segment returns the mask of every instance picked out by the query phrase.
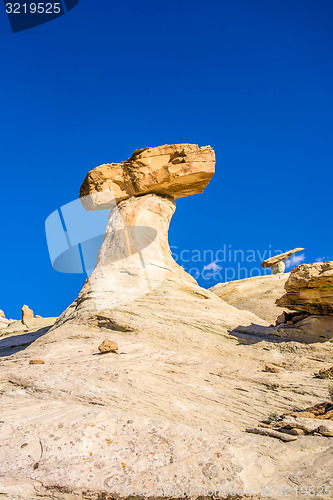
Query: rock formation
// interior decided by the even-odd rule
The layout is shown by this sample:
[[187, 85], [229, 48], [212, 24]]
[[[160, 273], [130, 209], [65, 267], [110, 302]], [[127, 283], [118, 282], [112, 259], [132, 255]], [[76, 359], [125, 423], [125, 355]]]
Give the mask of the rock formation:
[[179, 144], [177, 145], [167, 145], [137, 150], [133, 153], [132, 157], [121, 163], [104, 164], [94, 169], [88, 173], [80, 189], [80, 197], [85, 208], [89, 210], [112, 209], [118, 203], [132, 196], [139, 196], [150, 193], [161, 195], [166, 195], [174, 199], [202, 192], [214, 174], [215, 168], [215, 155], [211, 146], [201, 147], [191, 144]]
[[277, 317], [281, 312], [280, 308], [276, 305], [276, 301], [283, 294], [285, 284], [290, 274], [287, 273], [283, 274], [277, 274], [260, 276], [223, 283], [220, 283], [209, 289], [218, 295], [221, 299], [239, 309], [249, 311], [268, 322], [274, 324]]
[[278, 306], [287, 308], [303, 312], [307, 312], [314, 315], [333, 315], [333, 261], [327, 262], [320, 262], [312, 264], [303, 264], [295, 268], [291, 271], [290, 276], [285, 286], [286, 292], [277, 302]]
[[[1, 421], [0, 434], [0, 495], [13, 500], [89, 498], [211, 498], [214, 490], [216, 498], [243, 498], [245, 490], [251, 490], [251, 499], [263, 499], [262, 486], [266, 487], [274, 499], [284, 485], [289, 492], [296, 485], [330, 487], [333, 464], [332, 438], [320, 438], [314, 447], [311, 437], [303, 436], [291, 443], [280, 444], [289, 435], [276, 432], [278, 439], [244, 432], [258, 424], [258, 419], [267, 419], [272, 411], [287, 413], [296, 407], [305, 408], [327, 398], [327, 381], [313, 376], [318, 369], [331, 363], [331, 343], [308, 346], [294, 342], [283, 343], [264, 334], [259, 339], [237, 333], [237, 325], [266, 327], [267, 323], [255, 315], [229, 305], [212, 292], [203, 289], [172, 259], [167, 237], [168, 226], [175, 208], [174, 196], [178, 188], [170, 184], [168, 192], [128, 196], [113, 207], [96, 267], [77, 299], [65, 312], [51, 330], [41, 332], [41, 325], [48, 319], [26, 320], [26, 325], [35, 322], [35, 329], [27, 332], [6, 332], [0, 340]], [[190, 171], [193, 167], [197, 180], [202, 174], [195, 160], [187, 173], [192, 194], [203, 188], [202, 182], [195, 185]], [[99, 355], [98, 347], [110, 337], [109, 346], [120, 346], [116, 353]], [[279, 374], [263, 371], [265, 364], [282, 367]], [[121, 186], [122, 193], [117, 200], [127, 193], [127, 186]]]
[[[183, 144], [138, 150], [134, 153], [131, 159], [116, 166], [103, 167], [101, 172], [100, 167], [89, 173], [81, 188], [82, 202], [88, 209], [102, 209], [108, 206], [112, 207], [103, 243], [99, 252], [96, 266], [76, 300], [60, 317], [55, 328], [68, 321], [79, 324], [107, 326], [116, 330], [138, 330], [148, 314], [137, 314], [137, 308], [146, 310], [181, 323], [185, 321], [184, 316], [193, 314], [196, 307], [201, 311], [204, 299], [206, 309], [210, 307], [228, 322], [230, 328], [244, 322], [248, 325], [251, 321], [264, 322], [250, 313], [239, 311], [217, 298], [215, 294], [200, 287], [194, 279], [173, 260], [168, 242], [169, 224], [176, 207], [174, 197], [186, 196], [201, 192], [213, 174], [215, 158], [213, 150], [209, 147], [200, 148], [194, 145]], [[156, 323], [156, 317], [149, 324]], [[114, 205], [115, 198], [118, 204]]]
[[9, 321], [6, 317], [3, 311], [1, 309], [0, 312], [0, 328], [4, 328], [3, 327], [8, 325]]
[[22, 308], [21, 313], [22, 317], [22, 321], [27, 319], [31, 319], [34, 318], [34, 312], [26, 305], [25, 304]]
[[267, 268], [271, 267], [271, 270], [272, 274], [284, 273], [285, 269], [285, 260], [289, 258], [294, 254], [300, 251], [304, 250], [304, 248], [296, 248], [294, 249], [289, 251], [278, 255], [276, 255], [262, 262], [261, 265], [263, 268]]

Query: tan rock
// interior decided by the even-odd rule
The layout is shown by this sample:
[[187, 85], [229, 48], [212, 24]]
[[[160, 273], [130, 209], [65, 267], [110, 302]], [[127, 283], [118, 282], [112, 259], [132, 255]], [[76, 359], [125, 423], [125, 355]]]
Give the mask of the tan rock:
[[321, 262], [311, 264], [303, 264], [293, 269], [290, 274], [289, 278], [285, 285], [286, 294], [283, 297], [277, 300], [276, 304], [281, 307], [286, 307], [294, 310], [307, 312], [314, 315], [333, 315], [333, 261]]
[[312, 418], [315, 418], [315, 414], [309, 411], [304, 411], [306, 410], [299, 412], [291, 412], [291, 413], [287, 415], [289, 415], [293, 417]]
[[282, 432], [292, 435], [300, 436], [305, 434], [304, 430], [296, 428], [294, 428], [290, 429], [281, 427], [280, 426], [279, 431]]
[[261, 265], [263, 268], [267, 268], [279, 263], [280, 262], [285, 260], [292, 256], [293, 254], [298, 252], [304, 250], [304, 248], [296, 248], [294, 249], [289, 251], [281, 254], [276, 255], [262, 262]]
[[277, 438], [283, 441], [288, 442], [294, 441], [297, 440], [297, 436], [293, 435], [284, 435], [286, 434], [272, 429], [258, 427], [256, 428], [248, 428], [247, 427], [246, 432], [250, 433], [259, 434], [270, 437]]
[[39, 315], [35, 315], [35, 319], [43, 319], [43, 317]]
[[284, 293], [284, 286], [289, 276], [288, 272], [284, 274], [266, 275], [228, 282], [215, 285], [210, 290], [219, 296], [223, 300], [229, 304], [241, 310], [250, 311], [263, 319], [273, 324], [280, 313], [280, 309], [275, 303], [278, 298]]
[[7, 320], [4, 313], [1, 309], [0, 312], [0, 329], [7, 327], [7, 325], [11, 322], [8, 319]]
[[278, 367], [271, 364], [266, 363], [265, 366], [265, 367], [264, 371], [274, 373], [280, 373], [280, 369]]
[[25, 304], [22, 308], [21, 312], [22, 314], [22, 320], [34, 318], [34, 312], [26, 305]]
[[5, 333], [7, 335], [12, 333], [16, 333], [28, 331], [28, 327], [24, 324], [23, 324], [21, 320], [13, 320], [15, 321], [11, 321], [8, 323], [3, 325], [1, 331], [1, 333]]
[[327, 423], [320, 425], [318, 429], [318, 432], [323, 435], [327, 437], [333, 437], [333, 421], [332, 423], [328, 423], [327, 421]]
[[200, 193], [204, 190], [215, 172], [215, 153], [210, 146], [201, 147], [191, 144], [177, 144], [141, 149], [134, 152], [131, 158], [119, 164], [105, 164], [95, 168], [88, 173], [80, 189], [80, 197], [85, 209], [90, 210], [111, 209], [118, 203], [131, 197], [151, 193], [178, 198]]
[[309, 412], [313, 413], [316, 417], [319, 417], [325, 415], [329, 410], [333, 409], [333, 403], [328, 401], [325, 401], [325, 402], [314, 405], [305, 409], [303, 413], [306, 412], [310, 413]]
[[118, 349], [118, 344], [115, 342], [108, 339], [105, 339], [102, 343], [98, 348], [101, 353], [107, 353], [111, 352], [116, 353]]
[[317, 417], [317, 418], [325, 420], [333, 420], [333, 403], [332, 405], [332, 409], [328, 411], [323, 415]]
[[316, 375], [316, 376], [320, 378], [324, 378], [333, 379], [333, 365], [332, 367], [324, 369], [319, 370], [318, 374], [317, 372]]
[[307, 433], [312, 433], [317, 431], [320, 424], [321, 423], [317, 420], [318, 419], [287, 416], [283, 420], [283, 421], [284, 426], [291, 428], [298, 428], [303, 430]]

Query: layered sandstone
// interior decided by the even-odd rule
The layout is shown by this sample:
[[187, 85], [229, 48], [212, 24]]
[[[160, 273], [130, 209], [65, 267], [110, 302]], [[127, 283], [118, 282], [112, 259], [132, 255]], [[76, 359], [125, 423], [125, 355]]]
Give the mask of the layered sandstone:
[[202, 192], [214, 174], [215, 168], [215, 153], [210, 146], [201, 147], [191, 144], [177, 144], [175, 145], [166, 145], [136, 150], [128, 160], [120, 163], [103, 164], [90, 171], [87, 175], [80, 189], [80, 198], [85, 208], [89, 210], [112, 209], [116, 204], [132, 196], [138, 196], [150, 193], [161, 195], [166, 195], [175, 199]]
[[310, 264], [303, 264], [295, 268], [291, 271], [290, 276], [285, 286], [286, 293], [281, 298], [277, 300], [277, 305], [281, 307], [286, 307], [294, 310], [307, 312], [313, 315], [333, 315], [333, 261], [321, 262]]

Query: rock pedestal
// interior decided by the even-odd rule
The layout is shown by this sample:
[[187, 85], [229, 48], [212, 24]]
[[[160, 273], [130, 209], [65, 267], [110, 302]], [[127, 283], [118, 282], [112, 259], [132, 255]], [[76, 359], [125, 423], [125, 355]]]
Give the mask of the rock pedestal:
[[[54, 328], [68, 321], [80, 324], [106, 327], [122, 332], [147, 328], [157, 331], [168, 323], [178, 330], [186, 319], [194, 315], [203, 319], [209, 316], [209, 310], [231, 327], [254, 321], [264, 322], [250, 313], [237, 310], [220, 300], [215, 294], [200, 287], [192, 276], [176, 263], [172, 256], [168, 241], [169, 224], [175, 210], [174, 198], [201, 192], [214, 172], [215, 152], [209, 147], [200, 148], [195, 145], [182, 144], [137, 150], [129, 161], [97, 169], [89, 173], [81, 188], [82, 202], [87, 209], [96, 210], [112, 206], [103, 243], [99, 252], [96, 266], [76, 300], [60, 317]], [[147, 190], [153, 192], [145, 194]]]
[[283, 260], [279, 262], [274, 264], [271, 266], [271, 270], [272, 274], [275, 274], [284, 273], [285, 269], [285, 261]]

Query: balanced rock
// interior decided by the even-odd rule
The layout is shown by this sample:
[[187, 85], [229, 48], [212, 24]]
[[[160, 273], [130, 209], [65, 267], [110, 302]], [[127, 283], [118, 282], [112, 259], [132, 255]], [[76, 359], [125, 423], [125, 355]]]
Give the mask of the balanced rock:
[[22, 320], [34, 318], [34, 312], [26, 305], [25, 304], [22, 308], [21, 312], [22, 314]]
[[118, 203], [132, 196], [138, 196], [150, 193], [169, 196], [175, 199], [202, 192], [214, 174], [215, 168], [215, 153], [210, 146], [201, 147], [191, 144], [179, 144], [175, 145], [166, 145], [136, 150], [128, 160], [120, 163], [104, 164], [95, 168], [88, 173], [80, 189], [80, 196], [82, 203], [87, 210], [111, 209]]
[[[185, 317], [209, 318], [209, 308], [215, 317], [211, 321], [224, 321], [230, 328], [249, 323], [266, 324], [263, 320], [248, 312], [238, 310], [222, 301], [213, 293], [200, 287], [193, 277], [174, 261], [168, 242], [168, 228], [176, 207], [174, 198], [188, 196], [202, 191], [214, 173], [215, 153], [209, 146], [201, 148], [195, 145], [183, 144], [138, 150], [134, 153], [131, 159], [123, 164], [104, 166], [89, 173], [81, 189], [81, 196], [92, 195], [80, 200], [87, 209], [100, 209], [112, 206], [103, 243], [98, 254], [96, 266], [74, 303], [63, 313], [55, 324], [54, 329], [69, 321], [78, 324], [93, 325], [118, 331], [136, 331], [147, 327], [156, 332], [167, 324], [181, 330]], [[103, 203], [97, 196], [101, 191], [103, 196]], [[110, 198], [113, 190], [116, 200]]]
[[276, 301], [277, 305], [281, 307], [286, 307], [293, 310], [305, 312], [315, 315], [333, 315], [333, 261], [321, 262], [311, 264], [303, 264], [293, 269], [285, 285], [286, 292], [284, 296]]
[[285, 269], [285, 263], [284, 261], [289, 258], [294, 254], [300, 251], [304, 250], [304, 248], [296, 248], [294, 249], [289, 251], [281, 254], [276, 255], [262, 262], [261, 265], [263, 268], [267, 268], [271, 267], [272, 274], [283, 273]]

